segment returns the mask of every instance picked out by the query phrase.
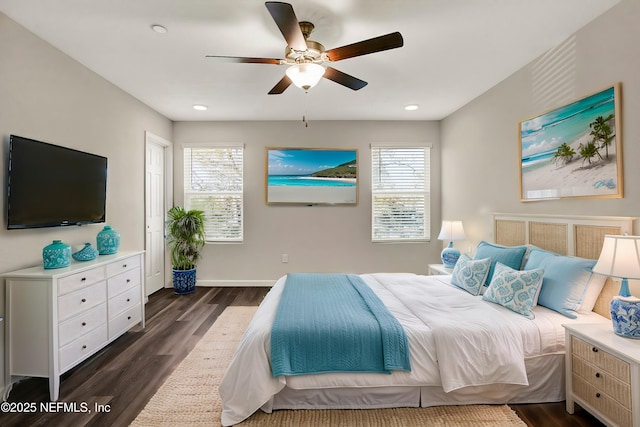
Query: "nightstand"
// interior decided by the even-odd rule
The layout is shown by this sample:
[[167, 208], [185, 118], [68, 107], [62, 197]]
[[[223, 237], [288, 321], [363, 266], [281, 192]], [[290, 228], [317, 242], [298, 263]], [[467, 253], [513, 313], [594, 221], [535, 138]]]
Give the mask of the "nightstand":
[[448, 275], [452, 274], [453, 270], [453, 268], [447, 268], [442, 264], [429, 264], [428, 267], [428, 274], [431, 275]]
[[566, 411], [573, 414], [575, 402], [608, 426], [640, 427], [640, 340], [629, 339], [615, 335], [610, 322], [590, 324], [565, 324], [566, 362]]

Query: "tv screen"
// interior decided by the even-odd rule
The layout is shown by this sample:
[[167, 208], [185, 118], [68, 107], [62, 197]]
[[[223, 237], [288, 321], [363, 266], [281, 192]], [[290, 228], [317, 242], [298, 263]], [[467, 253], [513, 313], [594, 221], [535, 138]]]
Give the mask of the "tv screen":
[[107, 177], [107, 158], [89, 153], [17, 136], [11, 134], [9, 148], [7, 202], [7, 229], [18, 229], [63, 226], [105, 222], [106, 185]]

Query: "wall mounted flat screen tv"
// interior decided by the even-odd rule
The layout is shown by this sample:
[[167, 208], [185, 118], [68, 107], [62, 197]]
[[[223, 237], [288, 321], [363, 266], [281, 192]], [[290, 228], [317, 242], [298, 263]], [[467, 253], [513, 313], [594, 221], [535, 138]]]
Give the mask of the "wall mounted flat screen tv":
[[105, 222], [106, 189], [107, 175], [107, 158], [93, 154], [17, 136], [11, 134], [9, 146], [7, 186], [7, 229], [19, 229], [76, 225]]

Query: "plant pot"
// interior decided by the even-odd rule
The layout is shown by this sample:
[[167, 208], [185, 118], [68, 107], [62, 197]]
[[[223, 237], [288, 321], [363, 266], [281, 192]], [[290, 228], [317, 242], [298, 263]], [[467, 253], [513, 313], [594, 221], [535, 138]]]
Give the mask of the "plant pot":
[[181, 295], [189, 294], [195, 291], [196, 281], [196, 269], [194, 268], [189, 270], [179, 270], [173, 269], [173, 283], [174, 289], [176, 294]]

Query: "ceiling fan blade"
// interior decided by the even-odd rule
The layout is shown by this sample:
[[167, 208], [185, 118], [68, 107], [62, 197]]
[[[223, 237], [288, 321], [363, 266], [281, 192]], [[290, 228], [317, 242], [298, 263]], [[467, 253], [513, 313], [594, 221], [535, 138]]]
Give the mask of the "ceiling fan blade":
[[307, 48], [306, 42], [301, 30], [298, 20], [291, 4], [282, 2], [266, 2], [265, 5], [275, 22], [279, 28], [289, 47], [298, 51], [305, 51]]
[[282, 94], [292, 83], [292, 82], [289, 77], [285, 75], [268, 93], [270, 95], [278, 94]]
[[349, 88], [355, 91], [361, 89], [367, 85], [368, 83], [364, 81], [345, 73], [335, 69], [331, 67], [326, 67], [323, 77]]
[[388, 34], [352, 44], [336, 48], [326, 51], [326, 54], [331, 61], [337, 61], [354, 57], [373, 53], [391, 49], [398, 48], [403, 46], [403, 36], [398, 32]]
[[280, 65], [283, 60], [271, 58], [263, 58], [243, 57], [221, 56], [210, 55], [206, 55], [206, 57], [215, 60], [216, 62], [237, 63], [246, 63], [269, 64]]

